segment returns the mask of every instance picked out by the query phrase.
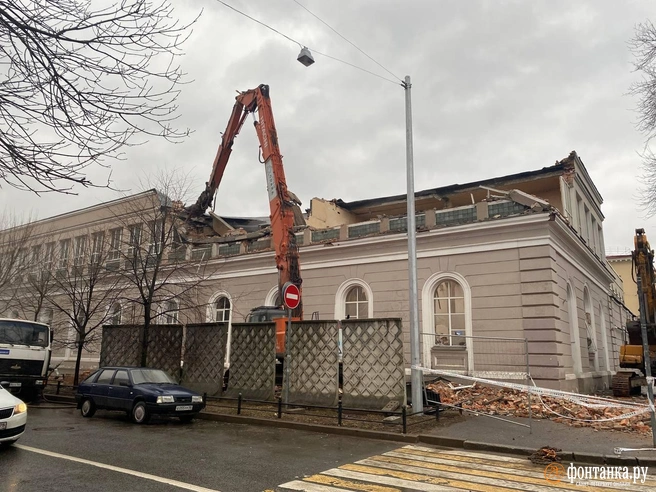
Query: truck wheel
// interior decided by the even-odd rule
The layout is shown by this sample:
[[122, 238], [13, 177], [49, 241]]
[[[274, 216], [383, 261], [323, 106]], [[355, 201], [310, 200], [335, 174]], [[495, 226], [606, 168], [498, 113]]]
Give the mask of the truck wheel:
[[88, 418], [92, 417], [95, 413], [96, 409], [96, 406], [92, 399], [85, 399], [82, 404], [81, 409], [81, 415], [84, 417]]
[[147, 423], [150, 418], [150, 415], [145, 403], [142, 401], [138, 401], [134, 406], [131, 413], [132, 421], [138, 424], [143, 424]]

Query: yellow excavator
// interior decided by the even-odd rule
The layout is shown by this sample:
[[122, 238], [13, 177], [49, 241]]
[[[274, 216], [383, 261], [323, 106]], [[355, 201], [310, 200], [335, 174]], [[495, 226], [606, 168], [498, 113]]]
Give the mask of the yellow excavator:
[[[633, 273], [637, 288], [640, 308], [640, 316], [638, 320], [627, 320], [626, 327], [628, 338], [628, 344], [624, 344], [620, 348], [619, 364], [622, 369], [631, 369], [627, 371], [619, 371], [612, 377], [612, 388], [614, 396], [629, 396], [640, 391], [640, 387], [646, 385], [646, 376], [656, 372], [656, 277], [654, 269], [654, 253], [647, 240], [644, 229], [636, 229], [634, 240], [634, 250], [632, 254]], [[645, 362], [641, 319], [645, 321], [650, 364], [648, 374]]]

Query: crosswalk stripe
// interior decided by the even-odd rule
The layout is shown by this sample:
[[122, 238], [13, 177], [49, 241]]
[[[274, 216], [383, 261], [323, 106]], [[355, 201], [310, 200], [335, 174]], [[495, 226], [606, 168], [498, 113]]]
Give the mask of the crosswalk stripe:
[[307, 482], [305, 481], [296, 480], [278, 486], [287, 490], [292, 490], [308, 492], [349, 492], [353, 489], [347, 489]]
[[[483, 478], [494, 478], [504, 480], [508, 478], [507, 474], [496, 472], [476, 470], [477, 469], [464, 469], [458, 466], [432, 464], [431, 469], [471, 476]], [[513, 475], [513, 480], [522, 484], [530, 484], [543, 486], [547, 483], [544, 477], [539, 478], [517, 475]], [[564, 482], [556, 482], [548, 484], [555, 489], [576, 490], [594, 492], [595, 489], [588, 487], [578, 486]], [[347, 467], [351, 465], [343, 465]]]
[[464, 470], [470, 469], [500, 473], [507, 473], [509, 478], [515, 475], [533, 477], [544, 481], [544, 468], [520, 469], [501, 467], [495, 464], [493, 465], [463, 461], [458, 461], [435, 458], [430, 458], [423, 456], [418, 456], [410, 458], [403, 453], [385, 453], [384, 455], [371, 457], [371, 459], [387, 463], [406, 464], [418, 467], [423, 467], [431, 469], [436, 469], [440, 465], [459, 467]]
[[[375, 459], [367, 459], [356, 462], [357, 465], [364, 465], [368, 467], [379, 467], [384, 466], [381, 471], [374, 474], [383, 475], [390, 475], [395, 477], [419, 482], [434, 483], [466, 490], [482, 492], [513, 491], [517, 490], [518, 483], [507, 480], [496, 480], [492, 479], [480, 480], [477, 482], [467, 481], [467, 477], [453, 473], [435, 471], [407, 465], [385, 463], [385, 464], [375, 461]], [[372, 469], [364, 469], [356, 468], [352, 465], [347, 465], [339, 468], [355, 471], [360, 471], [368, 473], [372, 473]], [[548, 492], [544, 489], [534, 489], [540, 492]]]
[[379, 484], [359, 483], [348, 480], [344, 480], [340, 477], [337, 478], [325, 475], [328, 472], [324, 472], [321, 474], [307, 477], [303, 480], [320, 484], [325, 484], [338, 487], [348, 487], [348, 490], [353, 490], [369, 492], [402, 492], [400, 489], [387, 487]]
[[[604, 482], [609, 486], [602, 490], [622, 491], [627, 488], [625, 483], [618, 479], [585, 479], [580, 482], [593, 482], [589, 485], [578, 485], [576, 478], [572, 484], [564, 475], [560, 481], [546, 480], [544, 466], [531, 464], [527, 459], [498, 455], [432, 448], [413, 445], [408, 445], [397, 449], [322, 472], [300, 480], [295, 480], [280, 486], [282, 490], [305, 490], [309, 492], [339, 492], [343, 491], [382, 492], [420, 491], [425, 492], [467, 491], [478, 492], [514, 492], [518, 491], [541, 492], [561, 492], [568, 491], [593, 492], [604, 484], [594, 482]], [[651, 492], [656, 490], [656, 481], [650, 476], [643, 484], [630, 482], [630, 490], [638, 492]], [[567, 464], [562, 464], [565, 469]]]
[[409, 480], [386, 476], [378, 476], [360, 472], [352, 471], [339, 467], [322, 472], [328, 475], [346, 479], [378, 483], [389, 486], [397, 487], [404, 490], [409, 490], [425, 492], [461, 492], [462, 489], [435, 483], [420, 482], [416, 482]]
[[[543, 477], [542, 479], [543, 485], [533, 485], [517, 481], [511, 476], [502, 479], [498, 478], [491, 478], [483, 475], [471, 476], [466, 473], [458, 473], [434, 469], [422, 468], [405, 464], [383, 463], [376, 460], [376, 457], [371, 459], [361, 460], [355, 464], [368, 466], [381, 467], [384, 473], [389, 470], [397, 470], [408, 474], [407, 480], [426, 480], [422, 477], [436, 477], [444, 480], [446, 485], [462, 488], [469, 490], [479, 490], [483, 492], [494, 492], [498, 490], [515, 490], [520, 487], [523, 490], [534, 492], [550, 492], [554, 490]], [[352, 470], [351, 465], [347, 469]], [[363, 470], [353, 470], [356, 471], [365, 471]], [[414, 477], [410, 477], [411, 473]]]

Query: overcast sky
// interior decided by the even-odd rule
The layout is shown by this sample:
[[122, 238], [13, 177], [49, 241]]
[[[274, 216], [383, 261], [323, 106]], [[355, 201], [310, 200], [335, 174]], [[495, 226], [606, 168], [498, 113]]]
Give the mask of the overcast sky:
[[[595, 0], [591, 1], [484, 1], [298, 0], [399, 78], [412, 76], [415, 173], [415, 190], [462, 183], [550, 166], [576, 149], [603, 197], [604, 229], [608, 252], [630, 251], [635, 227], [643, 227], [656, 244], [656, 219], [645, 220], [638, 199], [640, 159], [644, 138], [636, 129], [635, 98], [627, 94], [632, 81], [636, 80], [628, 44], [637, 24], [656, 17], [654, 1]], [[192, 201], [203, 188], [237, 91], [269, 84], [288, 185], [308, 208], [311, 197], [356, 200], [406, 192], [404, 91], [400, 86], [315, 53], [315, 64], [307, 68], [296, 61], [299, 46], [213, 0], [172, 0], [179, 16], [187, 21], [204, 9], [180, 61], [192, 83], [184, 87], [179, 102], [179, 124], [194, 131], [181, 145], [157, 141], [126, 150], [126, 161], [111, 163], [114, 187], [138, 192], [137, 178], [159, 169], [187, 171], [195, 185]], [[313, 49], [392, 79], [389, 74], [291, 0], [224, 0], [231, 5]], [[218, 195], [217, 213], [227, 215], [269, 215], [263, 166], [258, 163], [258, 143], [249, 118], [237, 140]], [[122, 196], [113, 191], [77, 188], [78, 196], [38, 196], [4, 187], [0, 196], [0, 205], [43, 218]], [[102, 168], [89, 176], [101, 182], [108, 172]]]

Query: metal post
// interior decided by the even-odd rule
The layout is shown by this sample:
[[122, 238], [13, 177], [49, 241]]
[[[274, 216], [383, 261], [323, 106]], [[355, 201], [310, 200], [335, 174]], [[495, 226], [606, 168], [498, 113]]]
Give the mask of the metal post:
[[288, 312], [287, 329], [285, 335], [285, 346], [284, 367], [284, 397], [285, 405], [289, 404], [289, 383], [290, 367], [291, 357], [289, 353], [289, 343], [288, 343], [291, 331], [291, 320], [292, 310], [288, 308]]
[[639, 304], [641, 332], [643, 349], [643, 354], [647, 384], [648, 399], [650, 408], [651, 417], [652, 439], [654, 447], [656, 447], [656, 416], [654, 404], [653, 385], [651, 370], [651, 363], [649, 351], [649, 347], [646, 320], [646, 302], [644, 297], [645, 295], [642, 289], [641, 276], [637, 275], [636, 284], [637, 282]]
[[239, 393], [238, 395], [237, 408], [237, 415], [239, 415], [241, 414], [242, 398], [242, 393]]
[[413, 413], [423, 412], [423, 402], [422, 393], [423, 379], [422, 372], [417, 368], [421, 366], [420, 355], [418, 305], [417, 268], [415, 210], [414, 177], [411, 96], [411, 81], [410, 76], [406, 76], [403, 86], [405, 91], [406, 135], [406, 160], [407, 182], [407, 217], [408, 251], [409, 297], [411, 367], [412, 402]]
[[524, 339], [525, 352], [526, 364], [526, 378], [525, 376], [527, 388], [528, 408], [529, 430], [529, 434], [532, 434], [532, 420], [531, 397], [531, 392], [532, 386], [530, 383], [530, 373], [528, 345], [528, 340]]

